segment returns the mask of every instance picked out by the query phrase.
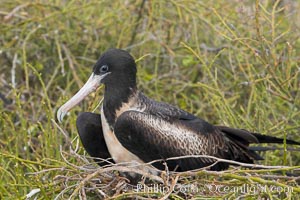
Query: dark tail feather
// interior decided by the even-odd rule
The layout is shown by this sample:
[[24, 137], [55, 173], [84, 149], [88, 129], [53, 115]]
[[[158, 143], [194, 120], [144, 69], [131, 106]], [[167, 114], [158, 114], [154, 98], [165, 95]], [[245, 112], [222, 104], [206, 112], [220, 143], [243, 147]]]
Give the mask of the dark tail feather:
[[[258, 139], [259, 143], [277, 143], [281, 144], [284, 143], [284, 139], [271, 136], [263, 135], [256, 133], [251, 133]], [[286, 144], [289, 144], [300, 145], [300, 142], [293, 141], [293, 140], [286, 139]]]
[[[269, 151], [278, 150], [282, 150], [283, 152], [284, 148], [278, 147], [269, 147], [255, 146], [251, 146], [247, 148], [252, 151]], [[287, 148], [287, 151], [300, 151], [300, 147], [299, 149], [293, 148]]]

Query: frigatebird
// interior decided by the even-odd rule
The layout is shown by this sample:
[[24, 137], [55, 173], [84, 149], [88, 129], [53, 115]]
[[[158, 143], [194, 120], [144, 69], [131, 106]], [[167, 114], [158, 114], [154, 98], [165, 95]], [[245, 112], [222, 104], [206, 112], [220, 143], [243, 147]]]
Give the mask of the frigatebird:
[[[254, 161], [262, 159], [257, 152], [248, 147], [250, 143], [283, 143], [283, 139], [251, 132], [246, 130], [213, 125], [197, 117], [192, 114], [172, 105], [150, 99], [137, 89], [136, 78], [137, 70], [135, 60], [127, 51], [119, 49], [110, 49], [104, 53], [95, 64], [91, 75], [83, 87], [68, 101], [64, 105], [60, 107], [57, 113], [57, 117], [60, 122], [69, 110], [80, 102], [90, 93], [94, 91], [103, 83], [105, 87], [104, 98], [100, 114], [85, 112], [79, 114], [76, 122], [77, 128], [82, 144], [91, 157], [105, 159], [111, 157], [115, 163], [126, 163], [130, 162], [145, 163], [160, 159], [166, 162], [169, 170], [184, 171], [210, 166], [209, 170], [223, 170], [228, 168], [230, 164], [223, 162], [219, 162], [214, 165], [215, 161], [213, 158], [205, 157], [194, 157], [191, 155], [207, 155], [219, 158], [246, 163], [254, 163]], [[165, 165], [161, 162], [151, 164], [158, 169], [164, 169]], [[300, 143], [292, 140], [286, 140], [286, 144], [293, 144], [300, 145]], [[170, 160], [167, 158], [184, 156], [186, 157]]]

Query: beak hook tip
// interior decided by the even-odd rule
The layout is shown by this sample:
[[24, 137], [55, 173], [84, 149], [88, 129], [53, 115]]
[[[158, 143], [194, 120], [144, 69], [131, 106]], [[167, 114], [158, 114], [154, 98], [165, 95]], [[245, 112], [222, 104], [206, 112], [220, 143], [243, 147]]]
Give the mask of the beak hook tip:
[[62, 110], [60, 107], [57, 112], [57, 119], [59, 123], [62, 123], [62, 121], [66, 113], [63, 111]]

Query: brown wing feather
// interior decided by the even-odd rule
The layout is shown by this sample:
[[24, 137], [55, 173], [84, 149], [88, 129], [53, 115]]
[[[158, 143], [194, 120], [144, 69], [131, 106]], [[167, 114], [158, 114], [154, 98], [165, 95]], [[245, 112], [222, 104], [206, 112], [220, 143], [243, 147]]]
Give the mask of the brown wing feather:
[[[208, 124], [204, 124], [200, 119], [200, 121], [188, 122], [180, 120], [174, 120], [171, 122], [156, 116], [150, 114], [134, 111], [126, 111], [117, 120], [114, 131], [118, 139], [122, 145], [145, 162], [148, 162], [159, 159], [166, 159], [172, 157], [195, 155], [207, 155], [234, 160], [241, 160], [245, 162], [253, 162], [244, 147], [236, 144], [228, 138], [218, 129]], [[169, 161], [167, 162], [170, 169], [177, 168], [184, 171], [203, 167], [213, 164], [214, 160], [210, 158], [188, 158]], [[219, 163], [212, 167], [212, 170], [222, 170], [228, 168], [228, 164], [224, 163]], [[164, 168], [161, 164], [157, 163], [153, 166], [160, 168]], [[203, 129], [195, 129], [200, 126], [210, 126]], [[207, 132], [200, 132], [204, 130]]]

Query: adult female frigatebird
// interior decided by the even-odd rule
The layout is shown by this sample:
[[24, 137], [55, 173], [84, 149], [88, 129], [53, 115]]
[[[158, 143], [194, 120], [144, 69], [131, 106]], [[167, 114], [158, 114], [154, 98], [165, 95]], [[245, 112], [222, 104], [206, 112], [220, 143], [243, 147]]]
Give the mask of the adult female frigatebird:
[[[80, 102], [90, 93], [96, 90], [101, 84], [105, 84], [105, 90], [103, 104], [101, 108], [101, 114], [97, 114], [86, 112], [80, 114], [77, 119], [77, 127], [80, 138], [85, 149], [92, 157], [105, 159], [111, 157], [115, 163], [131, 162], [146, 163], [155, 160], [183, 156], [191, 156], [179, 159], [166, 161], [170, 170], [184, 171], [212, 165], [211, 170], [222, 170], [228, 168], [228, 163], [220, 162], [213, 165], [215, 159], [204, 157], [191, 157], [194, 155], [207, 155], [230, 160], [246, 163], [251, 163], [262, 158], [257, 153], [249, 148], [249, 143], [282, 143], [283, 139], [259, 134], [240, 129], [236, 129], [223, 126], [214, 126], [203, 120], [189, 113], [169, 104], [155, 101], [145, 96], [142, 92], [138, 91], [136, 84], [136, 64], [133, 58], [128, 52], [118, 49], [110, 49], [104, 53], [96, 63], [93, 69], [93, 73], [83, 87], [70, 100], [60, 107], [57, 113], [57, 118], [61, 122], [64, 116], [69, 110]], [[161, 163], [154, 163], [153, 166], [162, 170], [165, 166]], [[285, 140], [289, 144], [295, 144], [300, 145], [300, 143], [290, 140]]]

